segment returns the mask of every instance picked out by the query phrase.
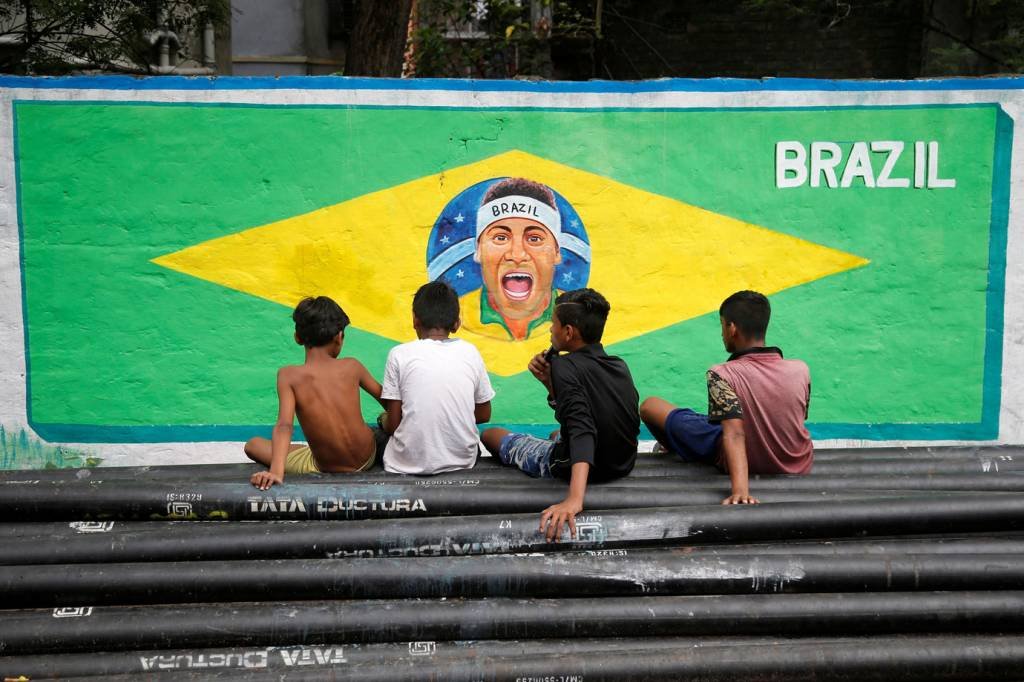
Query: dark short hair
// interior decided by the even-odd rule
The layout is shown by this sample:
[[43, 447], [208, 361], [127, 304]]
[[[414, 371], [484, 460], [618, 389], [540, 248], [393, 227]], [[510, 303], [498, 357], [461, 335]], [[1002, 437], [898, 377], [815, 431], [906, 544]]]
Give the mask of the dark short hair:
[[728, 322], [734, 323], [745, 336], [754, 339], [763, 339], [766, 335], [771, 313], [771, 308], [768, 299], [763, 294], [753, 291], [745, 290], [734, 293], [721, 304], [719, 311], [721, 318]]
[[562, 293], [556, 299], [554, 312], [562, 326], [572, 326], [578, 330], [583, 341], [588, 344], [599, 342], [602, 337], [605, 325], [610, 309], [610, 303], [598, 292], [589, 288], [583, 288]]
[[458, 296], [454, 289], [446, 283], [441, 281], [432, 281], [420, 287], [414, 296], [413, 303], [413, 312], [423, 326], [428, 329], [445, 329], [450, 332], [455, 330], [460, 313]]
[[557, 211], [556, 201], [552, 190], [544, 184], [524, 178], [507, 178], [496, 183], [489, 188], [482, 199], [482, 204], [486, 204], [492, 200], [508, 196], [523, 196], [533, 198], [546, 204]]
[[299, 302], [292, 314], [292, 318], [295, 324], [295, 331], [299, 340], [306, 348], [310, 348], [327, 345], [338, 333], [344, 331], [350, 321], [348, 316], [338, 304], [330, 298], [325, 296], [305, 298]]

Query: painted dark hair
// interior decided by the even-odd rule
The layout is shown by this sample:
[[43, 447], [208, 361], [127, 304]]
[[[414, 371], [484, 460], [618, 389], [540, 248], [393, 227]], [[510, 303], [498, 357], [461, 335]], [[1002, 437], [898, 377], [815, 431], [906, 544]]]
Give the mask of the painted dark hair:
[[295, 331], [300, 342], [307, 348], [317, 347], [327, 345], [339, 332], [343, 332], [350, 322], [349, 317], [335, 301], [325, 296], [308, 297], [299, 302], [292, 314], [292, 318], [295, 324]]
[[588, 344], [599, 342], [602, 338], [605, 325], [611, 306], [602, 294], [590, 288], [584, 288], [565, 292], [557, 297], [554, 313], [563, 326], [572, 326], [578, 330], [583, 341]]
[[524, 178], [507, 178], [496, 183], [489, 188], [483, 197], [482, 204], [486, 204], [492, 200], [508, 196], [523, 196], [533, 198], [546, 204], [557, 211], [557, 206], [553, 192], [546, 185]]
[[752, 339], [765, 339], [771, 313], [771, 308], [768, 300], [763, 294], [753, 291], [745, 290], [734, 293], [721, 304], [719, 311], [721, 318], [727, 322], [734, 323], [745, 336]]

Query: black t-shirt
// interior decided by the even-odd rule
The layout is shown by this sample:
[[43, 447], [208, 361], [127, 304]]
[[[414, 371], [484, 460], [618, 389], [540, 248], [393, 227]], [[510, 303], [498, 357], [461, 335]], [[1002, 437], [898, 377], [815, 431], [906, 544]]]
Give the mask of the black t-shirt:
[[628, 475], [635, 463], [639, 430], [638, 394], [626, 363], [619, 357], [607, 355], [601, 344], [596, 343], [567, 354], [553, 357], [551, 361], [552, 395], [549, 400], [561, 429], [561, 439], [552, 454], [552, 474], [560, 478], [570, 479], [572, 464], [586, 462], [592, 465], [588, 480], [606, 480]]

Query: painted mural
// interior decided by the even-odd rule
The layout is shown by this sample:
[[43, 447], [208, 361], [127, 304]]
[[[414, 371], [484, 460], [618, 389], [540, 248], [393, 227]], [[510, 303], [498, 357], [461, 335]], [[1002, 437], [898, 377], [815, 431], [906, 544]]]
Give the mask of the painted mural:
[[[1020, 382], [1007, 373], [1021, 364], [1020, 263], [1009, 240], [1021, 240], [1011, 162], [1023, 81], [1003, 80], [1001, 90], [974, 91], [970, 83], [920, 90], [909, 84], [828, 84], [827, 92], [808, 92], [803, 81], [780, 81], [775, 89], [668, 81], [651, 84], [496, 84], [329, 80], [249, 81], [7, 79], [3, 99], [6, 228], [2, 272], [12, 299], [3, 303], [6, 396], [0, 422], [54, 444], [86, 444], [107, 463], [148, 460], [143, 443], [159, 443], [174, 458], [237, 456], [233, 443], [268, 428], [276, 409], [274, 371], [302, 357], [291, 338], [290, 310], [305, 295], [327, 294], [352, 317], [344, 348], [380, 377], [389, 348], [412, 338], [411, 296], [425, 280], [446, 280], [460, 295], [464, 337], [481, 349], [496, 391], [493, 422], [543, 433], [554, 419], [525, 364], [546, 346], [552, 303], [559, 292], [590, 285], [612, 304], [604, 344], [628, 361], [640, 391], [700, 408], [706, 404], [704, 370], [724, 357], [718, 331], [717, 306], [730, 292], [750, 287], [770, 295], [774, 308], [768, 341], [810, 364], [813, 387], [810, 428], [818, 441], [1022, 441]], [[366, 399], [363, 413], [372, 420], [377, 405]]]

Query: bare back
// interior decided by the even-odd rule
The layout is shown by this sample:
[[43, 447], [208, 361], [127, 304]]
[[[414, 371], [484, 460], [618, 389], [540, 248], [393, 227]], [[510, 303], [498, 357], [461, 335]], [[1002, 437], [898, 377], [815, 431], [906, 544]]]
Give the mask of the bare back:
[[346, 358], [311, 365], [290, 366], [281, 369], [282, 377], [294, 393], [296, 415], [321, 472], [349, 472], [360, 468], [374, 450], [373, 433], [363, 420], [360, 408], [360, 375], [366, 371], [359, 362], [350, 358]]

